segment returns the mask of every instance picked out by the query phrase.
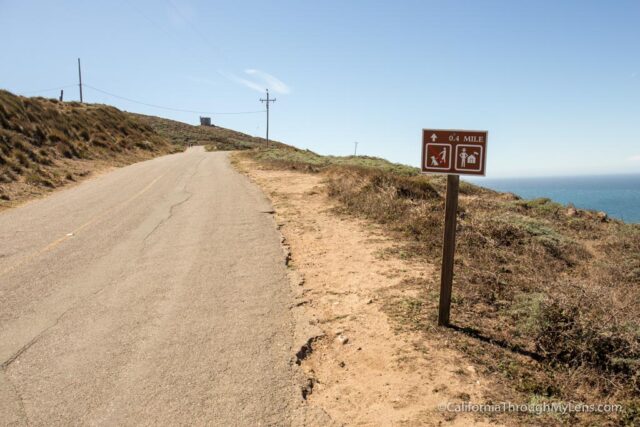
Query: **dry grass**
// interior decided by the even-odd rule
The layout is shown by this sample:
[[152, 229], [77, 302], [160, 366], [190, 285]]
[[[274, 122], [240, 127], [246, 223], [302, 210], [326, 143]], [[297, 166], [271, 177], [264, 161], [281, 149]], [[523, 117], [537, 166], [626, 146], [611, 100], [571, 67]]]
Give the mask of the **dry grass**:
[[[455, 325], [447, 332], [433, 326], [436, 319], [437, 293], [423, 293], [420, 300], [389, 301], [387, 307], [392, 319], [422, 330], [436, 340], [444, 337], [485, 367], [486, 372], [498, 374], [507, 386], [502, 394], [496, 392], [496, 399], [513, 400], [514, 392], [529, 400], [622, 403], [626, 409], [624, 414], [612, 415], [605, 419], [609, 425], [633, 425], [640, 422], [640, 233], [640, 227], [615, 220], [602, 221], [595, 212], [583, 210], [573, 211], [548, 199], [522, 200], [513, 195], [495, 192], [463, 183], [458, 214], [457, 247], [452, 315]], [[330, 196], [341, 202], [341, 212], [366, 218], [382, 224], [402, 242], [397, 255], [417, 257], [439, 265], [443, 224], [444, 179], [439, 176], [423, 176], [381, 160], [360, 164], [357, 158], [343, 158], [338, 161], [306, 152], [286, 150], [280, 152], [256, 152], [253, 157], [270, 166], [325, 173]], [[561, 422], [590, 424], [595, 420], [587, 415], [568, 417]], [[539, 418], [539, 422], [554, 424], [558, 419]], [[427, 289], [427, 283], [413, 285], [418, 289]], [[600, 425], [606, 421], [600, 416], [595, 422]]]
[[5, 91], [0, 91], [0, 207], [7, 207], [33, 196], [81, 179], [100, 165], [121, 165], [176, 151], [176, 146], [156, 133], [152, 128], [134, 116], [105, 105], [80, 104], [75, 102], [63, 103], [51, 99], [19, 97]]
[[[136, 115], [141, 120], [146, 123], [160, 135], [168, 139], [177, 145], [187, 146], [194, 145], [203, 145], [210, 151], [248, 150], [264, 146], [266, 142], [264, 139], [255, 137], [239, 132], [215, 126], [195, 126], [159, 117], [140, 115]], [[273, 146], [277, 146], [281, 148], [287, 146], [276, 142], [269, 142]]]
[[277, 146], [263, 147], [253, 155], [264, 164], [270, 165], [276, 168], [284, 168], [296, 170], [301, 170], [309, 172], [318, 172], [326, 170], [335, 166], [348, 166], [359, 167], [383, 171], [392, 172], [397, 175], [410, 176], [418, 175], [419, 171], [415, 168], [408, 166], [389, 162], [383, 159], [367, 156], [347, 156], [343, 157], [319, 155], [309, 150], [303, 150], [293, 147], [285, 145], [279, 145]]
[[[224, 128], [196, 126], [158, 117], [123, 112], [111, 106], [68, 102], [63, 103], [53, 99], [20, 97], [0, 89], [0, 209], [12, 206], [20, 202], [67, 184], [78, 181], [98, 170], [111, 166], [121, 166], [160, 155], [178, 151], [193, 145], [204, 145], [208, 151], [262, 149], [267, 145], [265, 140]], [[288, 146], [270, 140], [268, 147], [280, 150], [290, 150]]]

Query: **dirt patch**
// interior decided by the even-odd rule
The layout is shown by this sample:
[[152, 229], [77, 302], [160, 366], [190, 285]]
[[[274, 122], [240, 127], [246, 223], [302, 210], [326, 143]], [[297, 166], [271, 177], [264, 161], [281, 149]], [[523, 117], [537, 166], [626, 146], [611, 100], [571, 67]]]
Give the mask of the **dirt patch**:
[[[305, 344], [297, 359], [312, 382], [312, 387], [306, 387], [305, 397], [310, 404], [319, 406], [338, 422], [350, 425], [495, 425], [493, 420], [468, 414], [456, 414], [439, 410], [438, 406], [447, 402], [483, 402], [494, 384], [460, 353], [439, 343], [426, 341], [421, 333], [409, 324], [394, 320], [393, 313], [408, 311], [437, 288], [432, 279], [435, 266], [387, 254], [396, 249], [395, 242], [386, 235], [381, 228], [364, 221], [335, 214], [335, 203], [328, 198], [322, 176], [291, 171], [264, 170], [245, 158], [234, 156], [235, 164], [263, 189], [272, 200], [277, 221], [291, 251], [290, 265], [298, 274], [299, 297], [295, 309], [304, 310], [305, 317], [319, 332]], [[414, 283], [428, 283], [426, 289]]]
[[[434, 327], [438, 291], [430, 292], [432, 282], [409, 276], [402, 286], [405, 293], [411, 288], [419, 294], [415, 297], [385, 298], [384, 311], [404, 328], [424, 332], [425, 341], [439, 341], [463, 353], [483, 369], [484, 374], [503, 384], [488, 400], [550, 405], [565, 405], [577, 402], [612, 404], [617, 410], [595, 412], [546, 410], [539, 416], [525, 419], [537, 424], [636, 425], [640, 414], [638, 395], [640, 384], [640, 330], [638, 326], [638, 281], [640, 269], [640, 230], [639, 226], [607, 218], [605, 214], [562, 205], [545, 198], [525, 200], [511, 194], [495, 192], [462, 182], [458, 214], [456, 262], [452, 300], [452, 326], [447, 330]], [[246, 154], [266, 169], [300, 171], [324, 176], [328, 197], [337, 203], [337, 211], [347, 217], [362, 219], [380, 225], [398, 246], [389, 250], [386, 256], [438, 264], [441, 254], [445, 185], [443, 177], [401, 173], [402, 169], [390, 171], [382, 160], [370, 165], [351, 164], [352, 159], [335, 162], [331, 158], [304, 152], [271, 152], [268, 156], [262, 151]]]

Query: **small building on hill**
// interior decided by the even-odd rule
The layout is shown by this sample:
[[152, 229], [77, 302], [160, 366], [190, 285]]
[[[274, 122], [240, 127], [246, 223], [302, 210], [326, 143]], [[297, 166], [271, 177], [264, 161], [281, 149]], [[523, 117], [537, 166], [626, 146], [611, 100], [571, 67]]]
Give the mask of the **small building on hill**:
[[210, 117], [206, 117], [200, 116], [200, 125], [203, 126], [212, 126], [211, 119]]

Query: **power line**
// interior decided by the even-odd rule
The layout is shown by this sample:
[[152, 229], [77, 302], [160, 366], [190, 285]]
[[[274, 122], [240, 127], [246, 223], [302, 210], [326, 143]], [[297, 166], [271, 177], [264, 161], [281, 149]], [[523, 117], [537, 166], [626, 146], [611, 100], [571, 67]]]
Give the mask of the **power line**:
[[77, 86], [77, 84], [70, 84], [72, 85], [68, 85], [57, 87], [32, 91], [22, 92], [24, 95], [42, 93], [54, 91], [56, 91], [68, 88]]
[[171, 0], [165, 0], [175, 11], [181, 19], [185, 22], [192, 32], [198, 36], [205, 45], [212, 50], [212, 52], [223, 57], [224, 59], [224, 55], [221, 49], [209, 42], [209, 39], [205, 36], [203, 32], [198, 29], [198, 27], [189, 20]]
[[[214, 47], [197, 27], [187, 19], [185, 15], [179, 10], [175, 4], [167, 0], [167, 5], [177, 12], [176, 13], [178, 16], [190, 30], [198, 36], [201, 40], [216, 56], [225, 60], [225, 57], [222, 49]], [[122, 2], [136, 11], [138, 15], [142, 16], [167, 38], [168, 41], [176, 45], [176, 37], [166, 28], [148, 15], [131, 0], [122, 0]], [[179, 46], [181, 51], [188, 50], [191, 54], [192, 59], [196, 60], [207, 68], [211, 65], [204, 60], [200, 48], [196, 51], [193, 45], [190, 43], [185, 46]]]
[[198, 114], [221, 115], [228, 115], [251, 114], [263, 113], [265, 110], [254, 111], [234, 112], [221, 112], [201, 111], [175, 108], [157, 105], [144, 102], [125, 97], [112, 93], [108, 92], [85, 83], [83, 83], [83, 86], [112, 97], [124, 100], [130, 102], [150, 107], [155, 108], [178, 112], [182, 112]]
[[149, 17], [146, 13], [137, 6], [134, 1], [126, 0], [122, 0], [121, 4], [122, 3], [134, 9], [137, 13], [143, 17], [155, 27], [171, 39], [171, 34], [162, 26], [153, 19]]

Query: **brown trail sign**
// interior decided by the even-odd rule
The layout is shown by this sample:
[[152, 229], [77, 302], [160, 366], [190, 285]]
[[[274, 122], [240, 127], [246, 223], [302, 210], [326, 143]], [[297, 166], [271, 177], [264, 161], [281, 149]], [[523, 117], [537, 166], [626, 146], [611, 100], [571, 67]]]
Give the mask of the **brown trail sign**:
[[454, 174], [485, 175], [487, 131], [439, 130], [431, 130], [423, 129], [422, 172]]
[[443, 243], [443, 251], [441, 273], [441, 285], [439, 306], [438, 325], [443, 326], [449, 325], [455, 247], [455, 239], [459, 185], [459, 175], [485, 175], [487, 140], [488, 131], [444, 130], [437, 130], [423, 129], [422, 152], [422, 163], [421, 168], [423, 173], [433, 173], [448, 174], [445, 207], [445, 221]]

